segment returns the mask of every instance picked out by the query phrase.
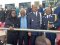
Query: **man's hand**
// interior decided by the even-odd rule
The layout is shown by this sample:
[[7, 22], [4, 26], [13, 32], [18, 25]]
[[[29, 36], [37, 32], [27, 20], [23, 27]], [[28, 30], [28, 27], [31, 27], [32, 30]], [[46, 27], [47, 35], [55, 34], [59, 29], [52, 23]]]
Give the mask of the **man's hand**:
[[31, 36], [31, 32], [28, 32], [28, 36]]
[[49, 24], [48, 27], [48, 28], [52, 28], [53, 26], [53, 24]]
[[9, 30], [13, 30], [15, 29], [11, 26], [10, 25]]

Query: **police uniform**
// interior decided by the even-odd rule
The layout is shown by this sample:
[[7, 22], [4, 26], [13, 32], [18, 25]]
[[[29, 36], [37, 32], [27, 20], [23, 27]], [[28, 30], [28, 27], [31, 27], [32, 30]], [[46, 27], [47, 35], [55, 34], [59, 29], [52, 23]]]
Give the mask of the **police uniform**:
[[[48, 30], [48, 29], [51, 30], [49, 29], [53, 29], [52, 30], [57, 28], [55, 27], [54, 26], [54, 24], [53, 27], [54, 28], [49, 28], [48, 28], [48, 24], [53, 24], [56, 22], [57, 18], [57, 15], [55, 14], [50, 14], [48, 15], [44, 15], [43, 18], [43, 29], [44, 29]], [[55, 45], [55, 41], [56, 35], [55, 33], [46, 33], [46, 36], [49, 40], [50, 38], [51, 44], [51, 45]]]
[[[37, 12], [32, 12], [30, 13], [29, 13], [27, 17], [28, 19], [27, 20], [28, 24], [28, 28], [31, 29], [41, 29], [42, 25], [42, 17], [41, 13]], [[31, 45], [35, 45], [35, 41], [36, 37], [40, 35], [41, 37], [42, 33], [40, 32], [41, 33], [37, 32], [32, 32], [31, 41]]]

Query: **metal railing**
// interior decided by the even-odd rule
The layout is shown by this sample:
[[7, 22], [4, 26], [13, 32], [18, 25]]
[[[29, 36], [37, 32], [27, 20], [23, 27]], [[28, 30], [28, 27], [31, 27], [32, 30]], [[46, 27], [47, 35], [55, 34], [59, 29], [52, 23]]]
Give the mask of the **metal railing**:
[[[21, 31], [26, 31], [37, 32], [45, 32], [56, 33], [60, 33], [60, 31], [56, 30], [48, 30], [36, 29], [26, 29], [14, 28], [14, 30]], [[9, 30], [11, 28], [0, 28], [0, 30]]]

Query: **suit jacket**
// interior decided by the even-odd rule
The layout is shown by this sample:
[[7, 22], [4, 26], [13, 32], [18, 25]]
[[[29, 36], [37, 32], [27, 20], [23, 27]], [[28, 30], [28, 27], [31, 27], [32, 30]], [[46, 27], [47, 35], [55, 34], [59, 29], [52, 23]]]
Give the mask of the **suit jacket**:
[[[29, 29], [41, 29], [42, 26], [42, 15], [40, 16], [40, 13], [39, 12], [37, 12], [37, 17], [36, 14], [34, 14], [34, 12], [32, 12], [28, 14], [27, 18], [28, 18], [27, 21], [28, 21], [28, 27]], [[32, 35], [38, 35], [38, 32], [32, 32]], [[40, 18], [41, 17], [41, 18]], [[40, 19], [41, 19], [41, 20]]]

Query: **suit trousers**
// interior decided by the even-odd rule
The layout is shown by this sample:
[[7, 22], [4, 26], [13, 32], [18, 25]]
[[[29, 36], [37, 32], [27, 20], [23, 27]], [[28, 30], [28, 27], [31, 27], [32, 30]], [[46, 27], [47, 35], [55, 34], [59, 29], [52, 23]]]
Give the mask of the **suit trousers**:
[[31, 45], [35, 45], [35, 41], [38, 36], [42, 36], [44, 34], [42, 32], [38, 32], [36, 35], [32, 35], [31, 38]]
[[22, 30], [19, 34], [19, 45], [23, 45], [23, 41], [24, 41], [24, 45], [28, 45], [29, 41], [28, 40], [28, 32], [22, 32]]

